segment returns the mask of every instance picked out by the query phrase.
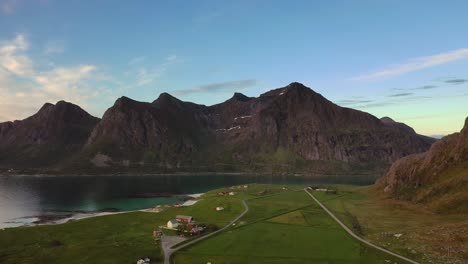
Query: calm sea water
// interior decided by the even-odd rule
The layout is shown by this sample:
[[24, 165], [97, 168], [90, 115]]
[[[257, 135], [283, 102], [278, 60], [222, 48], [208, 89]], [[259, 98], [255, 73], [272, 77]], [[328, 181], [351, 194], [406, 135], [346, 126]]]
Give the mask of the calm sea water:
[[[20, 226], [30, 224], [41, 215], [46, 215], [87, 213], [91, 214], [106, 208], [113, 208], [123, 211], [137, 210], [151, 207], [156, 205], [180, 203], [183, 198], [177, 195], [200, 193], [218, 188], [247, 183], [296, 184], [342, 184], [365, 185], [372, 184], [376, 178], [369, 176], [333, 176], [315, 177], [232, 175], [159, 175], [155, 176], [58, 176], [51, 177], [37, 176], [0, 176], [0, 228]], [[144, 193], [170, 193], [176, 195], [172, 197], [138, 198]]]

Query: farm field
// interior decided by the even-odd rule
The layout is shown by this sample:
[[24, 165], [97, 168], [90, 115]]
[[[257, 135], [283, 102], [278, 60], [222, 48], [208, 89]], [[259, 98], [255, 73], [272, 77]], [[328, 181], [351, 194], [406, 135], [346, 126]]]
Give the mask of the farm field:
[[196, 244], [175, 254], [175, 263], [315, 263], [404, 263], [386, 254], [377, 251], [361, 244], [352, 238], [321, 209], [310, 198], [305, 192], [295, 192], [289, 191], [274, 196], [249, 200], [248, 203], [251, 211], [239, 221], [239, 225], [226, 232]]

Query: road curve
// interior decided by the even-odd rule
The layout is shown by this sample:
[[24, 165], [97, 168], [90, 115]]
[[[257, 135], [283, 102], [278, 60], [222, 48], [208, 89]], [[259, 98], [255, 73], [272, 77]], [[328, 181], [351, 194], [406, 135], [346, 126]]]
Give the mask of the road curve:
[[362, 238], [357, 235], [352, 231], [344, 224], [327, 208], [306, 189], [308, 188], [304, 188], [304, 190], [315, 202], [333, 218], [347, 233], [356, 239], [365, 244], [376, 249], [386, 253], [410, 263], [416, 264], [420, 264], [420, 263], [390, 251], [386, 249], [376, 245]]
[[245, 209], [242, 213], [228, 224], [222, 228], [218, 230], [208, 234], [200, 237], [177, 247], [175, 248], [170, 248], [166, 251], [164, 252], [165, 254], [164, 264], [170, 264], [170, 259], [172, 255], [173, 254], [177, 251], [194, 244], [202, 240], [206, 239], [219, 233], [225, 230], [231, 226], [246, 214], [249, 210], [249, 208], [246, 202], [246, 200], [242, 200], [243, 205]]

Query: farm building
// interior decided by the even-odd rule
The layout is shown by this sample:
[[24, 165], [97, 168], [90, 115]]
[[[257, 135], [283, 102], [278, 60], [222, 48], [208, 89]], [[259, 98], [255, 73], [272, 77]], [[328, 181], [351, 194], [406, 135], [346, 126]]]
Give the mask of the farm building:
[[315, 191], [327, 192], [328, 190], [324, 188], [317, 188], [319, 189], [315, 189]]
[[167, 228], [174, 229], [176, 229], [177, 228], [179, 224], [177, 220], [176, 219], [172, 219], [168, 221], [167, 224]]
[[185, 223], [191, 223], [193, 221], [193, 217], [192, 216], [178, 215], [177, 214], [176, 219], [177, 221]]
[[220, 211], [224, 210], [224, 207], [220, 206], [218, 206], [217, 208], [216, 206], [216, 211]]

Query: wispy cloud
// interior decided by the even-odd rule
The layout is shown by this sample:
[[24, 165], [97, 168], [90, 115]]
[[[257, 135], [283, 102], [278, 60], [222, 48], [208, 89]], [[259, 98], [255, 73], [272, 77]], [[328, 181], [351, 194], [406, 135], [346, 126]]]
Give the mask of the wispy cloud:
[[376, 108], [380, 107], [384, 107], [389, 105], [393, 105], [394, 104], [393, 102], [385, 101], [383, 102], [378, 102], [366, 104], [360, 105], [355, 107], [355, 108], [360, 109]]
[[404, 97], [413, 95], [413, 93], [395, 93], [397, 94], [393, 94], [386, 96], [389, 97]]
[[176, 95], [184, 95], [198, 93], [211, 93], [228, 92], [232, 92], [256, 86], [260, 83], [259, 80], [251, 79], [246, 80], [240, 80], [224, 82], [212, 83], [198, 86], [188, 89], [175, 90], [174, 93]]
[[450, 84], [463, 84], [468, 83], [468, 80], [466, 79], [448, 79], [450, 80], [446, 80], [445, 83]]
[[434, 55], [410, 59], [405, 63], [397, 65], [393, 65], [377, 71], [362, 75], [351, 78], [351, 80], [360, 81], [381, 79], [400, 75], [419, 70], [436, 66], [444, 64], [455, 61], [461, 60], [468, 59], [468, 48], [459, 49], [451, 51]]
[[361, 104], [366, 104], [374, 102], [374, 100], [358, 99], [345, 99], [337, 101], [337, 104], [345, 106], [349, 106]]
[[97, 67], [93, 65], [78, 65], [80, 66], [68, 67], [62, 67], [56, 68], [48, 72], [42, 73], [37, 75], [35, 79], [37, 83], [41, 84], [45, 91], [60, 97], [68, 97], [71, 90], [78, 90], [81, 83], [81, 81], [85, 80], [91, 77], [93, 72], [96, 71]]
[[24, 54], [24, 51], [28, 49], [29, 45], [26, 40], [25, 35], [19, 34], [12, 40], [0, 42], [0, 65], [3, 69], [5, 71], [11, 74], [22, 76], [28, 75], [32, 74], [33, 70], [33, 64], [30, 58]]
[[147, 57], [137, 57], [129, 61], [129, 66], [137, 68], [136, 74], [136, 86], [144, 86], [152, 83], [159, 78], [168, 70], [170, 66], [177, 63], [181, 61], [176, 55], [170, 55], [163, 60], [159, 65], [153, 66], [144, 65]]
[[0, 9], [1, 13], [8, 15], [13, 14], [18, 6], [20, 2], [20, 0], [0, 0]]
[[[28, 115], [32, 114], [31, 110], [36, 109], [45, 102], [54, 102], [60, 100], [65, 100], [74, 102], [86, 106], [87, 100], [95, 94], [95, 89], [91, 87], [87, 81], [96, 79], [97, 66], [90, 64], [64, 67], [58, 66], [49, 67], [45, 70], [37, 70], [37, 68], [43, 68], [35, 64], [33, 60], [27, 54], [30, 45], [24, 35], [19, 34], [11, 40], [0, 42], [0, 108], [3, 118], [14, 119], [25, 117], [25, 112]], [[14, 107], [10, 106], [13, 102]]]
[[439, 86], [433, 85], [425, 85], [420, 87], [414, 88], [412, 89], [416, 90], [428, 90], [437, 88]]
[[142, 63], [145, 59], [146, 61], [146, 57], [142, 56], [137, 56], [139, 57], [135, 57], [131, 59], [128, 63], [129, 66], [130, 64], [130, 66]]
[[52, 41], [48, 41], [45, 45], [44, 50], [44, 54], [48, 55], [53, 54], [59, 54], [64, 52], [65, 50], [65, 42], [61, 40], [54, 40]]

